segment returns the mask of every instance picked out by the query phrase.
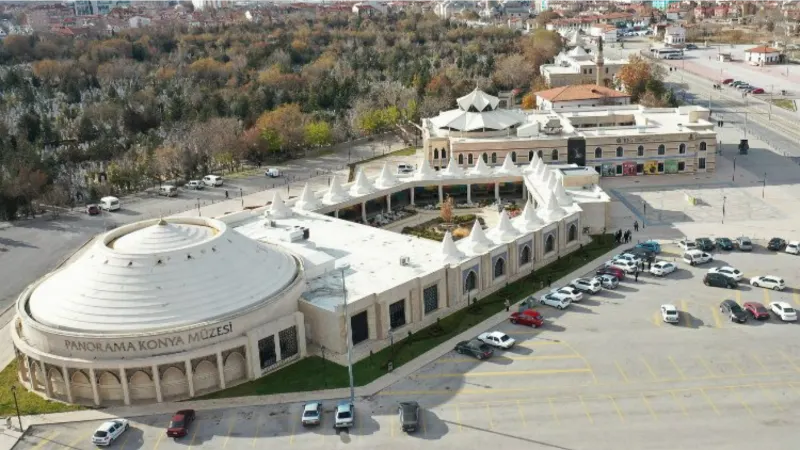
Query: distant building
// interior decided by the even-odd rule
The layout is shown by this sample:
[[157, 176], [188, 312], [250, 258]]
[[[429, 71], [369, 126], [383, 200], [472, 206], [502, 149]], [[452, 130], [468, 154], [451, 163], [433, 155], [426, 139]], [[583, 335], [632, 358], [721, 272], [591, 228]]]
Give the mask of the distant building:
[[745, 51], [745, 61], [751, 64], [760, 65], [776, 64], [781, 63], [783, 59], [779, 50], [777, 49], [766, 46], [758, 46]]
[[114, 8], [121, 7], [127, 7], [131, 6], [131, 0], [76, 0], [74, 3], [74, 12], [76, 16], [101, 15], [106, 15], [111, 12]]
[[598, 38], [602, 38], [604, 43], [617, 43], [617, 27], [613, 25], [609, 24], [597, 24], [592, 26], [590, 30], [590, 35]]
[[665, 29], [664, 34], [664, 43], [668, 45], [683, 45], [686, 41], [686, 29], [680, 26], [670, 26]]
[[602, 64], [598, 64], [597, 58], [586, 52], [582, 47], [578, 46], [567, 52], [563, 52], [556, 56], [554, 64], [545, 64], [540, 67], [540, 72], [550, 87], [556, 87], [580, 84], [596, 84], [610, 86], [616, 74], [627, 64], [627, 60], [615, 60], [602, 58]]
[[569, 108], [594, 107], [608, 105], [626, 105], [630, 104], [630, 95], [624, 93], [610, 88], [594, 84], [588, 84], [584, 85], [574, 85], [559, 87], [537, 92], [535, 93], [539, 110], [555, 110]]
[[149, 26], [151, 23], [151, 19], [147, 17], [139, 16], [132, 16], [128, 21], [130, 28], [139, 28]]

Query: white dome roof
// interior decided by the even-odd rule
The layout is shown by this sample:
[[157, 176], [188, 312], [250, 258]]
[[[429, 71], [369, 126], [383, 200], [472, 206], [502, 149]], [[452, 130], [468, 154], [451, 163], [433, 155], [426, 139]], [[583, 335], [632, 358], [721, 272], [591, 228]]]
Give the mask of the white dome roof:
[[292, 283], [298, 275], [298, 264], [290, 254], [258, 243], [227, 227], [224, 223], [213, 219], [183, 217], [175, 219], [148, 221], [127, 225], [107, 233], [73, 263], [49, 277], [34, 289], [28, 301], [29, 314], [38, 322], [54, 328], [98, 334], [111, 334], [168, 330], [222, 318], [262, 303]]

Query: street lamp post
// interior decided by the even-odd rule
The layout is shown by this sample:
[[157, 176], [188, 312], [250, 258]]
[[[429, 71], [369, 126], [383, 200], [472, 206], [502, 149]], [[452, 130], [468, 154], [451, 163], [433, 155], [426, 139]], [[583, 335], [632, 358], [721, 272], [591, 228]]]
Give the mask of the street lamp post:
[[722, 223], [724, 224], [725, 213], [726, 197], [727, 196], [723, 196], [722, 213]]
[[735, 181], [735, 177], [736, 163], [736, 157], [734, 157], [733, 162], [733, 168], [732, 181]]
[[767, 174], [765, 171], [764, 176], [764, 177], [762, 181], [763, 185], [762, 186], [762, 200], [765, 196], [765, 190]]
[[338, 267], [341, 272], [341, 277], [343, 292], [343, 305], [346, 331], [347, 349], [348, 370], [350, 390], [350, 402], [354, 403], [354, 382], [352, 364], [352, 330], [350, 324], [350, 320], [347, 309], [347, 300], [348, 300], [345, 277], [345, 270], [349, 269], [349, 264], [345, 263]]
[[241, 204], [242, 208], [244, 208], [243, 191], [242, 187], [241, 189], [240, 187], [240, 194]]
[[16, 394], [16, 386], [12, 385], [10, 389], [14, 400], [14, 403], [20, 431], [23, 431], [23, 425], [22, 427], [21, 417]]

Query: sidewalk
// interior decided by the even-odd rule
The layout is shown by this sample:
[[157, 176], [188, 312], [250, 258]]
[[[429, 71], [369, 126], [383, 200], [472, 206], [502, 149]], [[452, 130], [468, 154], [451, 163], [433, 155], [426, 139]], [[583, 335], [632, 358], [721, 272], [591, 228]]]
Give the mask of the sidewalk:
[[[101, 410], [90, 410], [42, 415], [22, 416], [23, 427], [27, 430], [32, 426], [61, 424], [88, 421], [101, 421], [109, 418], [122, 417], [128, 418], [171, 413], [179, 409], [191, 408], [199, 411], [217, 409], [272, 404], [301, 403], [314, 400], [334, 400], [349, 397], [349, 388], [316, 391], [210, 400], [201, 400], [109, 408]], [[472, 338], [489, 328], [494, 327], [508, 320], [508, 312], [501, 311], [483, 322], [438, 346], [392, 372], [366, 385], [355, 389], [355, 395], [360, 398], [373, 396], [451, 351], [457, 342]], [[552, 283], [556, 285], [563, 285], [571, 280], [585, 275], [620, 250], [616, 248]], [[0, 450], [11, 449], [19, 436], [12, 440], [10, 433], [8, 439], [0, 439]], [[533, 294], [538, 296], [550, 289], [545, 288]], [[637, 234], [638, 239], [645, 239], [641, 234]], [[515, 305], [524, 299], [520, 298], [516, 300]]]

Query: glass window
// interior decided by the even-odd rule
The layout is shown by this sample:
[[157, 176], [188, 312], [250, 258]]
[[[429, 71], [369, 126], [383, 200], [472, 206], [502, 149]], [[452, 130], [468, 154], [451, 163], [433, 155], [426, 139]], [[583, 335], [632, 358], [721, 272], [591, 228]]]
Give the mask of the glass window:
[[598, 147], [597, 147], [594, 152], [595, 158], [602, 158], [602, 148]]
[[497, 160], [497, 154], [493, 152], [491, 155], [491, 160], [492, 164], [496, 164]]
[[477, 276], [474, 271], [470, 270], [465, 279], [464, 292], [466, 293], [476, 289], [477, 287]]
[[686, 145], [683, 143], [682, 142], [679, 146], [679, 154], [685, 154], [686, 152]]
[[472, 154], [468, 154], [468, 164], [471, 165], [473, 164], [473, 156]]
[[434, 285], [424, 289], [423, 292], [424, 310], [425, 314], [431, 313], [439, 308], [438, 301], [438, 285]]
[[482, 156], [484, 163], [488, 163], [488, 155], [485, 153], [483, 153]]
[[664, 155], [665, 153], [665, 146], [663, 144], [658, 146], [658, 155]]
[[552, 234], [548, 235], [545, 241], [545, 253], [549, 253], [555, 250], [555, 240], [554, 236]]
[[706, 159], [704, 158], [699, 158], [698, 164], [698, 168], [701, 169], [705, 169], [706, 167]]
[[400, 327], [406, 324], [405, 311], [405, 299], [393, 303], [389, 306], [390, 328], [392, 329]]
[[551, 153], [551, 158], [553, 161], [557, 161], [558, 159], [558, 151], [557, 149], [553, 149]]
[[639, 163], [639, 164], [636, 165], [637, 174], [643, 174], [644, 172], [644, 164]]
[[516, 163], [517, 157], [516, 152], [511, 152], [511, 158], [512, 162]]
[[275, 335], [271, 335], [258, 341], [258, 345], [260, 365], [262, 370], [269, 367], [277, 362], [277, 358], [275, 350]]
[[577, 227], [574, 223], [569, 226], [568, 235], [568, 242], [571, 242], [577, 240]]
[[700, 142], [699, 146], [699, 150], [702, 151], [706, 151], [707, 149], [707, 147], [706, 142]]
[[621, 165], [616, 165], [615, 167], [615, 171], [617, 175], [619, 175], [623, 174], [623, 166]]
[[296, 325], [279, 332], [279, 341], [281, 352], [281, 358], [282, 360], [295, 355], [298, 353], [298, 343]]
[[617, 147], [616, 152], [616, 156], [619, 157], [623, 157], [624, 152], [623, 147]]
[[680, 172], [685, 171], [685, 162], [678, 162], [678, 171]]
[[520, 254], [520, 265], [524, 265], [531, 262], [531, 251], [529, 246], [527, 245], [526, 245], [522, 247]]
[[433, 155], [433, 159], [439, 159], [439, 153], [438, 149], [434, 149]]
[[543, 151], [541, 150], [540, 149], [537, 153], [539, 158], [542, 159], [543, 157]]
[[664, 164], [663, 162], [659, 162], [657, 165], [657, 172], [659, 173], [663, 173], [664, 171]]
[[494, 278], [502, 277], [505, 273], [505, 259], [501, 257], [496, 260], [494, 267]]
[[533, 160], [533, 156], [534, 154], [533, 150], [530, 150], [528, 154], [528, 159], [529, 161]]
[[445, 149], [442, 149], [441, 154], [442, 159], [447, 159], [447, 153]]
[[644, 156], [644, 148], [641, 144], [637, 149], [637, 156]]
[[463, 154], [459, 154], [458, 157], [458, 164], [463, 166], [464, 162]]

